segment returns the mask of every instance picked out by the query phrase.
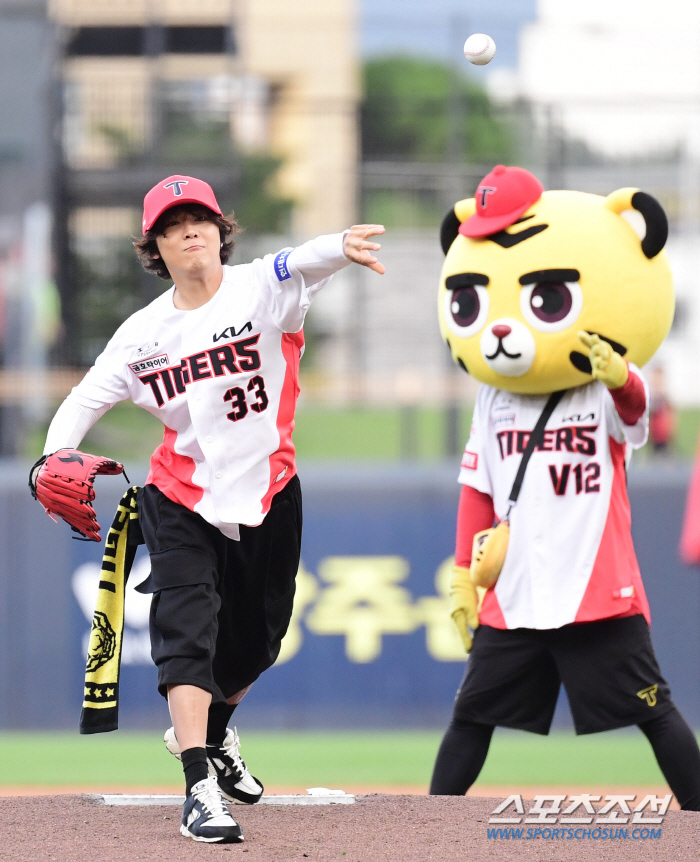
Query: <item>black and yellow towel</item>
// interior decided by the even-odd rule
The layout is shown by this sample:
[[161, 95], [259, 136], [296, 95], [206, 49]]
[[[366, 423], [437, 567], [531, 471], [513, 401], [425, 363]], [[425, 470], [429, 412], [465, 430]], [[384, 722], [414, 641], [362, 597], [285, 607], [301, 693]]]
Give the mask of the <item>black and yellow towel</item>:
[[136, 497], [138, 488], [132, 487], [123, 495], [106, 538], [96, 606], [90, 635], [85, 678], [84, 699], [80, 720], [80, 734], [91, 734], [116, 730], [118, 726], [119, 677], [123, 634], [125, 589], [138, 544], [143, 542], [139, 526]]

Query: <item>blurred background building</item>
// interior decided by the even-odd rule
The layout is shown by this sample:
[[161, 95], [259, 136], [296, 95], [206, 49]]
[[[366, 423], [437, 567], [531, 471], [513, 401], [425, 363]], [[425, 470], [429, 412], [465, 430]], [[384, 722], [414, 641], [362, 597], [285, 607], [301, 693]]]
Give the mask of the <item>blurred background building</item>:
[[[673, 331], [657, 361], [666, 367], [669, 396], [682, 407], [700, 405], [700, 378], [694, 374], [700, 317], [695, 287], [700, 206], [700, 70], [694, 12], [680, 0], [671, 0], [660, 14], [653, 3], [616, 0], [579, 7], [547, 1], [439, 0], [428, 9], [418, 0], [334, 0], [330, 3], [269, 0], [203, 0], [195, 6], [179, 0], [0, 0], [3, 72], [12, 83], [1, 96], [0, 207], [16, 216], [0, 232], [3, 261], [4, 369], [14, 369], [1, 386], [0, 451], [21, 454], [37, 444], [31, 431], [101, 350], [118, 324], [165, 286], [139, 269], [132, 251], [143, 193], [162, 176], [175, 172], [199, 175], [211, 182], [225, 207], [234, 208], [243, 227], [237, 261], [358, 221], [382, 222], [389, 229], [382, 245], [388, 275], [346, 271], [317, 299], [307, 324], [305, 406], [394, 408], [398, 451], [409, 457], [458, 451], [464, 440], [464, 418], [456, 408], [473, 398], [474, 386], [451, 368], [433, 322], [434, 288], [442, 260], [435, 233], [443, 214], [498, 161], [532, 168], [548, 188], [567, 187], [604, 194], [623, 185], [639, 186], [660, 197], [672, 220], [671, 254], [680, 303]], [[460, 51], [466, 34], [476, 31], [493, 33], [499, 50], [489, 67], [469, 67]], [[439, 444], [421, 444], [421, 422]]]
[[353, 3], [322, 3], [204, 0], [195, 5], [171, 0], [156, 2], [125, 0], [52, 0], [48, 11], [60, 49], [61, 124], [60, 199], [65, 209], [59, 216], [65, 235], [57, 270], [66, 326], [74, 335], [62, 345], [64, 362], [89, 364], [121, 318], [155, 296], [162, 286], [140, 275], [125, 237], [138, 233], [142, 194], [165, 174], [177, 173], [201, 176], [214, 185], [223, 208], [234, 209], [248, 232], [311, 234], [338, 229], [351, 220], [355, 210], [356, 116], [359, 86]]

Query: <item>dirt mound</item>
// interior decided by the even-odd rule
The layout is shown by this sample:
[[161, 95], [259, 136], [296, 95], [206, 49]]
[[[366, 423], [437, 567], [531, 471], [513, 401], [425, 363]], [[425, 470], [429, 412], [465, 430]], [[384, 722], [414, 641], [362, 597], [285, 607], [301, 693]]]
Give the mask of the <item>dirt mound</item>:
[[494, 806], [494, 799], [373, 795], [359, 798], [355, 805], [309, 806], [236, 806], [233, 810], [247, 837], [243, 845], [211, 846], [180, 837], [178, 807], [115, 807], [103, 805], [86, 796], [0, 797], [0, 859], [15, 862], [129, 862], [164, 859], [173, 862], [208, 859], [225, 854], [224, 861], [240, 858], [241, 862], [390, 862], [463, 862], [471, 860], [529, 860], [619, 862], [653, 859], [657, 862], [696, 860], [700, 814], [671, 810], [665, 817], [660, 838], [632, 837], [632, 825], [628, 827], [628, 838], [622, 838], [619, 827], [607, 830], [619, 838], [604, 838], [602, 826], [599, 836], [580, 839], [549, 835], [521, 839], [487, 836], [488, 820]]

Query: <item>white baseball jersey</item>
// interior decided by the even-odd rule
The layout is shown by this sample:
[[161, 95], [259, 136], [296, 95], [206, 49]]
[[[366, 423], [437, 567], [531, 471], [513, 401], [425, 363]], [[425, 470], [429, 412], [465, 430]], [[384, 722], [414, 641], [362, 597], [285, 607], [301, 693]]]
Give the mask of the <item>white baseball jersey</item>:
[[[510, 537], [504, 565], [495, 588], [486, 593], [480, 617], [481, 622], [501, 628], [546, 629], [628, 613], [634, 606], [649, 614], [631, 536], [631, 514], [626, 489], [626, 458], [629, 450], [645, 444], [648, 426], [648, 408], [636, 424], [627, 427], [619, 417], [608, 389], [597, 380], [566, 392], [547, 423], [543, 439], [529, 461], [518, 499], [510, 514]], [[517, 395], [483, 385], [478, 393], [470, 437], [463, 458], [459, 481], [493, 497], [496, 516], [503, 520], [508, 510], [508, 500], [526, 443], [545, 405], [548, 396]], [[638, 370], [630, 364], [630, 371], [641, 377]]]
[[[350, 263], [343, 253], [343, 234], [322, 236], [295, 249], [287, 249], [245, 265], [225, 266], [222, 284], [210, 301], [195, 310], [178, 310], [173, 303], [174, 286], [122, 324], [86, 376], [64, 402], [65, 407], [98, 411], [128, 398], [164, 422], [164, 443], [153, 453], [148, 480], [172, 500], [196, 512], [231, 538], [238, 538], [238, 524], [258, 525], [270, 508], [271, 499], [296, 473], [292, 434], [298, 389], [298, 366], [304, 343], [302, 325], [314, 294], [325, 285], [332, 274]], [[48, 434], [52, 446], [78, 445], [61, 436], [62, 406]]]

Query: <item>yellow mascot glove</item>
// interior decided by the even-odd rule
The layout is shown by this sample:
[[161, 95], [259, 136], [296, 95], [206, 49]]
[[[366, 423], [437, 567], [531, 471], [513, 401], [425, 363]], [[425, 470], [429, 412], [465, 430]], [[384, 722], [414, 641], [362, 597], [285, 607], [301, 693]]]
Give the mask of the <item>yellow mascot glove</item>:
[[455, 565], [453, 569], [450, 587], [450, 608], [451, 616], [458, 630], [466, 652], [469, 653], [472, 647], [472, 635], [470, 629], [474, 630], [479, 627], [478, 608], [478, 594], [470, 576], [470, 569]]
[[616, 389], [625, 385], [628, 379], [629, 373], [627, 364], [621, 356], [613, 350], [611, 346], [596, 334], [590, 334], [581, 330], [578, 334], [579, 340], [588, 348], [593, 378], [599, 380], [610, 389]]

